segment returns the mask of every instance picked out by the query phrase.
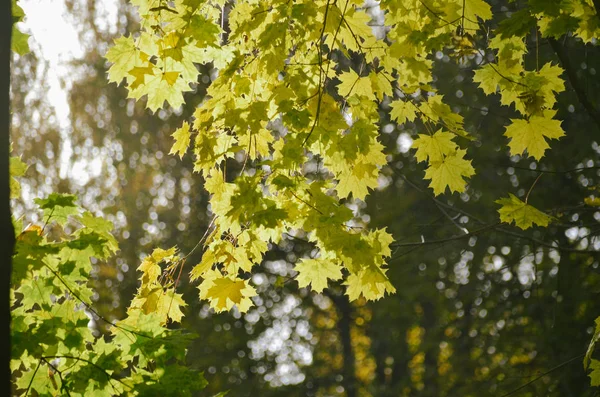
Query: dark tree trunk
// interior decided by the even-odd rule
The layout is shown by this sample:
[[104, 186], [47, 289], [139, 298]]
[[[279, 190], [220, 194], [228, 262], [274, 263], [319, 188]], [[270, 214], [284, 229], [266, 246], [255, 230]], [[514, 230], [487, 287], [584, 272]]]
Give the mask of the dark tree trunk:
[[2, 232], [0, 237], [1, 255], [0, 263], [4, 270], [1, 277], [1, 294], [3, 302], [1, 312], [2, 323], [0, 348], [2, 364], [2, 371], [5, 375], [1, 395], [11, 396], [10, 367], [11, 350], [10, 337], [10, 285], [12, 262], [12, 256], [14, 245], [14, 231], [11, 218], [10, 201], [9, 147], [10, 143], [9, 133], [10, 125], [9, 95], [10, 79], [11, 44], [12, 23], [11, 0], [2, 0], [0, 7], [0, 88], [0, 134], [2, 141], [0, 145], [0, 192], [1, 196], [0, 223], [2, 227]]
[[352, 345], [351, 331], [352, 317], [352, 307], [346, 295], [336, 296], [333, 300], [339, 316], [339, 320], [337, 325], [342, 347], [343, 359], [343, 378], [342, 385], [346, 392], [347, 397], [357, 397], [357, 387], [355, 373], [355, 357]]

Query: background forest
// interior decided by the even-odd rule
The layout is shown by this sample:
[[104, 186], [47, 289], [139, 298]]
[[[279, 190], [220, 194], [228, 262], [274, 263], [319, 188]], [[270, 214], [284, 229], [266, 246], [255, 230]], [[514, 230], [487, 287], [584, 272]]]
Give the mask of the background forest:
[[[228, 390], [230, 396], [501, 396], [519, 388], [513, 395], [582, 397], [598, 395], [581, 363], [600, 314], [600, 213], [594, 200], [600, 175], [600, 78], [600, 51], [595, 40], [587, 45], [569, 33], [557, 40], [530, 34], [527, 40], [526, 66], [550, 62], [565, 69], [566, 90], [557, 96], [557, 114], [567, 135], [552, 141], [542, 163], [526, 156], [509, 156], [503, 129], [515, 111], [501, 104], [499, 96], [486, 96], [472, 81], [474, 68], [483, 61], [493, 59], [493, 53], [456, 58], [439, 50], [433, 65], [434, 86], [457, 113], [464, 115], [465, 129], [476, 135], [476, 149], [468, 153], [477, 172], [465, 192], [434, 196], [411, 147], [421, 127], [417, 122], [396, 123], [383, 110], [380, 137], [389, 161], [365, 202], [353, 201], [361, 226], [385, 228], [395, 238], [387, 274], [397, 292], [377, 301], [349, 301], [341, 285], [333, 283], [320, 294], [298, 286], [293, 266], [314, 248], [304, 240], [291, 236], [272, 246], [250, 279], [258, 292], [249, 311], [215, 313], [207, 302], [198, 299], [197, 285], [189, 281], [187, 267], [177, 286], [187, 304], [181, 326], [199, 335], [190, 343], [186, 365], [203, 372], [208, 384], [199, 396], [209, 396]], [[190, 265], [200, 262], [203, 250], [193, 250], [209, 227], [212, 218], [202, 176], [193, 173], [193, 158], [170, 156], [173, 131], [188, 120], [205, 95], [215, 69], [210, 65], [201, 65], [198, 86], [184, 95], [185, 103], [179, 110], [148, 111], [143, 103], [127, 98], [126, 88], [108, 83], [106, 52], [116, 37], [138, 29], [139, 20], [133, 6], [124, 0], [104, 1], [87, 0], [21, 1], [27, 17], [23, 31], [33, 30], [29, 54], [14, 56], [12, 75], [12, 151], [30, 166], [21, 180], [21, 195], [13, 200], [13, 214], [25, 224], [42, 222], [32, 199], [54, 193], [76, 194], [82, 207], [113, 223], [120, 251], [116, 258], [96, 261], [93, 266], [93, 302], [99, 315], [114, 322], [122, 318], [138, 286], [137, 266], [154, 248], [178, 246]], [[499, 225], [496, 200], [510, 192], [558, 219], [547, 227], [523, 230], [511, 225]], [[32, 26], [44, 16], [39, 7], [51, 7], [63, 19], [45, 22], [51, 31], [54, 25], [72, 25], [78, 47], [68, 58], [51, 59]], [[490, 0], [495, 19], [522, 10], [524, 1]], [[229, 159], [227, 172], [234, 176], [245, 164], [243, 155]], [[97, 332], [109, 332], [105, 322], [94, 321]], [[361, 59], [349, 58], [350, 67], [359, 70]], [[463, 236], [481, 229], [475, 236]]]

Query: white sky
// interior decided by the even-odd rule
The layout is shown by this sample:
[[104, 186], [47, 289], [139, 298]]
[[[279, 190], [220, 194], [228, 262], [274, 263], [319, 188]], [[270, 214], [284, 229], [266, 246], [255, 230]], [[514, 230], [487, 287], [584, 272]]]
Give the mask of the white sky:
[[[32, 36], [29, 40], [31, 50], [48, 62], [48, 73], [45, 82], [45, 93], [47, 101], [54, 108], [60, 128], [63, 145], [60, 154], [60, 178], [68, 177], [82, 184], [86, 183], [90, 176], [88, 172], [90, 164], [78, 164], [74, 167], [69, 161], [72, 154], [72, 149], [69, 137], [71, 129], [68, 93], [74, 79], [73, 69], [69, 66], [70, 62], [84, 55], [84, 49], [81, 43], [77, 27], [73, 25], [73, 18], [70, 18], [63, 0], [20, 0], [19, 4], [25, 12], [25, 19], [20, 27]], [[102, 28], [109, 29], [115, 25], [110, 19], [116, 18], [116, 0], [98, 2], [105, 7], [97, 7], [102, 10], [100, 18], [104, 17], [99, 24]]]

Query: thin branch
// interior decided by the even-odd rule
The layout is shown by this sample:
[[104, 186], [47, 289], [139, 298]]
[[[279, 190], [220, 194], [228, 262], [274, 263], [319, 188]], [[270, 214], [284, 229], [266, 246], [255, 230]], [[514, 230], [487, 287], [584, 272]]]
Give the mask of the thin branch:
[[540, 173], [535, 180], [529, 189], [526, 195], [526, 196], [524, 201], [527, 205], [530, 194], [532, 191], [534, 187], [537, 183], [543, 174], [544, 173]]
[[41, 366], [41, 360], [39, 360], [37, 365], [31, 378], [27, 388], [25, 392], [25, 396], [27, 396], [32, 385], [34, 379], [40, 366]]
[[[114, 377], [110, 374], [103, 368], [97, 364], [89, 360], [79, 357], [63, 355], [54, 355], [52, 356], [45, 356], [40, 358], [47, 362], [47, 359], [54, 359], [58, 358], [71, 359], [84, 362], [91, 365], [100, 371], [105, 374], [105, 375], [109, 380], [109, 384], [110, 382], [112, 386], [111, 380], [114, 380], [122, 384], [128, 388], [133, 389], [131, 385], [126, 384], [126, 383], [119, 379]], [[113, 387], [114, 389], [114, 384]]]
[[592, 170], [600, 169], [600, 166], [584, 167], [577, 167], [572, 169], [564, 170], [555, 170], [557, 171], [544, 170], [534, 169], [512, 165], [508, 165], [506, 166], [511, 167], [515, 169], [523, 170], [532, 172], [544, 174], [565, 174], [577, 172], [581, 171]]
[[496, 231], [519, 239], [523, 239], [539, 245], [559, 251], [585, 255], [592, 254], [600, 254], [600, 251], [594, 250], [583, 250], [559, 245], [555, 243], [545, 241], [529, 236], [525, 234], [509, 230], [501, 227], [501, 223], [493, 224], [489, 224], [477, 217], [465, 211], [447, 204], [430, 195], [417, 185], [409, 180], [403, 175], [400, 176], [411, 186], [432, 200], [437, 204], [453, 211], [455, 211], [471, 218], [483, 225], [482, 228], [476, 230], [468, 234], [457, 236], [453, 236], [449, 238], [417, 243], [397, 244], [392, 246], [426, 246], [438, 243], [444, 243], [450, 241], [458, 240], [478, 234], [487, 229]]
[[507, 397], [514, 394], [535, 382], [540, 379], [556, 370], [561, 368], [566, 365], [578, 359], [582, 358], [586, 354], [581, 354], [577, 356], [572, 358], [571, 359], [560, 364], [541, 374], [532, 380], [527, 382], [515, 389], [501, 396], [502, 397]]
[[499, 222], [495, 224], [491, 224], [487, 225], [468, 233], [447, 238], [418, 242], [408, 243], [404, 243], [392, 244], [389, 246], [396, 247], [410, 247], [419, 246], [434, 245], [444, 243], [451, 241], [460, 240], [471, 237], [475, 236], [483, 232], [488, 230], [497, 228], [501, 223]]

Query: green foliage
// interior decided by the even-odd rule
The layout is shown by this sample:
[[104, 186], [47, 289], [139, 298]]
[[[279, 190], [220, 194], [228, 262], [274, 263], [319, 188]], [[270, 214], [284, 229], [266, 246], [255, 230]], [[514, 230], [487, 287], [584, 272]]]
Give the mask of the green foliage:
[[[185, 155], [190, 145], [195, 158], [194, 170], [204, 176], [214, 218], [213, 229], [206, 240], [204, 258], [191, 272], [192, 280], [203, 278], [199, 295], [218, 311], [237, 306], [242, 312], [248, 308], [255, 292], [245, 279], [255, 263], [260, 263], [269, 243], [278, 244], [283, 233], [301, 233], [319, 250], [314, 258], [303, 258], [297, 266], [299, 284], [321, 291], [329, 281], [345, 277], [349, 298], [377, 299], [394, 290], [388, 280], [384, 258], [390, 255], [391, 236], [384, 230], [370, 231], [353, 227], [354, 215], [346, 204], [363, 200], [379, 185], [379, 176], [388, 161], [379, 137], [380, 112], [390, 109], [389, 116], [398, 123], [418, 122], [423, 132], [414, 142], [417, 160], [428, 164], [424, 176], [437, 196], [446, 192], [463, 192], [476, 172], [467, 153], [477, 150], [472, 132], [465, 129], [463, 116], [454, 111], [432, 85], [433, 53], [443, 49], [458, 61], [474, 54], [495, 53], [493, 61], [477, 65], [473, 79], [487, 96], [499, 93], [501, 103], [518, 113], [506, 128], [510, 152], [542, 159], [549, 146], [547, 139], [557, 139], [564, 135], [560, 121], [554, 119], [557, 93], [564, 91], [561, 68], [550, 63], [528, 70], [523, 59], [528, 51], [524, 40], [534, 26], [547, 38], [571, 32], [586, 41], [598, 35], [598, 20], [589, 3], [578, 0], [565, 1], [556, 7], [537, 0], [529, 0], [530, 9], [512, 14], [501, 22], [497, 32], [490, 31], [489, 21], [494, 17], [491, 6], [483, 0], [383, 1], [378, 5], [385, 14], [385, 29], [376, 29], [362, 1], [239, 1], [231, 5], [226, 22], [223, 16], [224, 2], [135, 0], [142, 28], [133, 36], [118, 38], [105, 57], [112, 63], [108, 80], [126, 85], [130, 98], [147, 97], [147, 107], [154, 112], [166, 104], [178, 108], [199, 77], [195, 64], [212, 64], [219, 72], [207, 91], [207, 99], [195, 110], [193, 122], [175, 131], [172, 154]], [[525, 229], [533, 223], [546, 227], [551, 218], [513, 196], [499, 200], [501, 220]], [[230, 182], [226, 179], [225, 164], [238, 153], [244, 157], [242, 169]], [[359, 58], [360, 69], [347, 65]], [[317, 171], [303, 165], [315, 162]]]
[[11, 0], [11, 6], [12, 10], [13, 22], [11, 44], [11, 50], [20, 55], [24, 55], [30, 51], [28, 42], [29, 36], [28, 34], [22, 32], [16, 25], [16, 24], [24, 19], [25, 15], [23, 9], [17, 4], [17, 0]]
[[595, 330], [583, 360], [584, 370], [591, 370], [589, 374], [591, 381], [591, 386], [600, 386], [600, 361], [595, 359], [591, 358], [594, 351], [597, 343], [600, 338], [600, 316], [595, 321], [596, 325]]
[[[25, 394], [44, 396], [64, 395], [79, 396], [110, 396], [115, 395], [164, 396], [187, 395], [204, 387], [206, 382], [201, 374], [184, 365], [187, 345], [192, 336], [166, 327], [167, 321], [180, 321], [184, 304], [172, 285], [162, 284], [157, 280], [163, 272], [158, 263], [162, 261], [174, 261], [174, 248], [167, 251], [157, 250], [141, 264], [142, 284], [123, 320], [110, 324], [111, 335], [100, 335], [90, 320], [107, 322], [93, 308], [93, 290], [90, 285], [93, 261], [103, 261], [115, 254], [118, 249], [116, 241], [110, 232], [113, 224], [79, 208], [73, 195], [52, 194], [44, 199], [37, 199], [36, 203], [44, 213], [43, 226], [31, 225], [23, 230], [17, 230], [12, 279], [12, 357], [11, 366], [15, 387]], [[20, 172], [19, 167], [13, 167], [13, 172]]]

